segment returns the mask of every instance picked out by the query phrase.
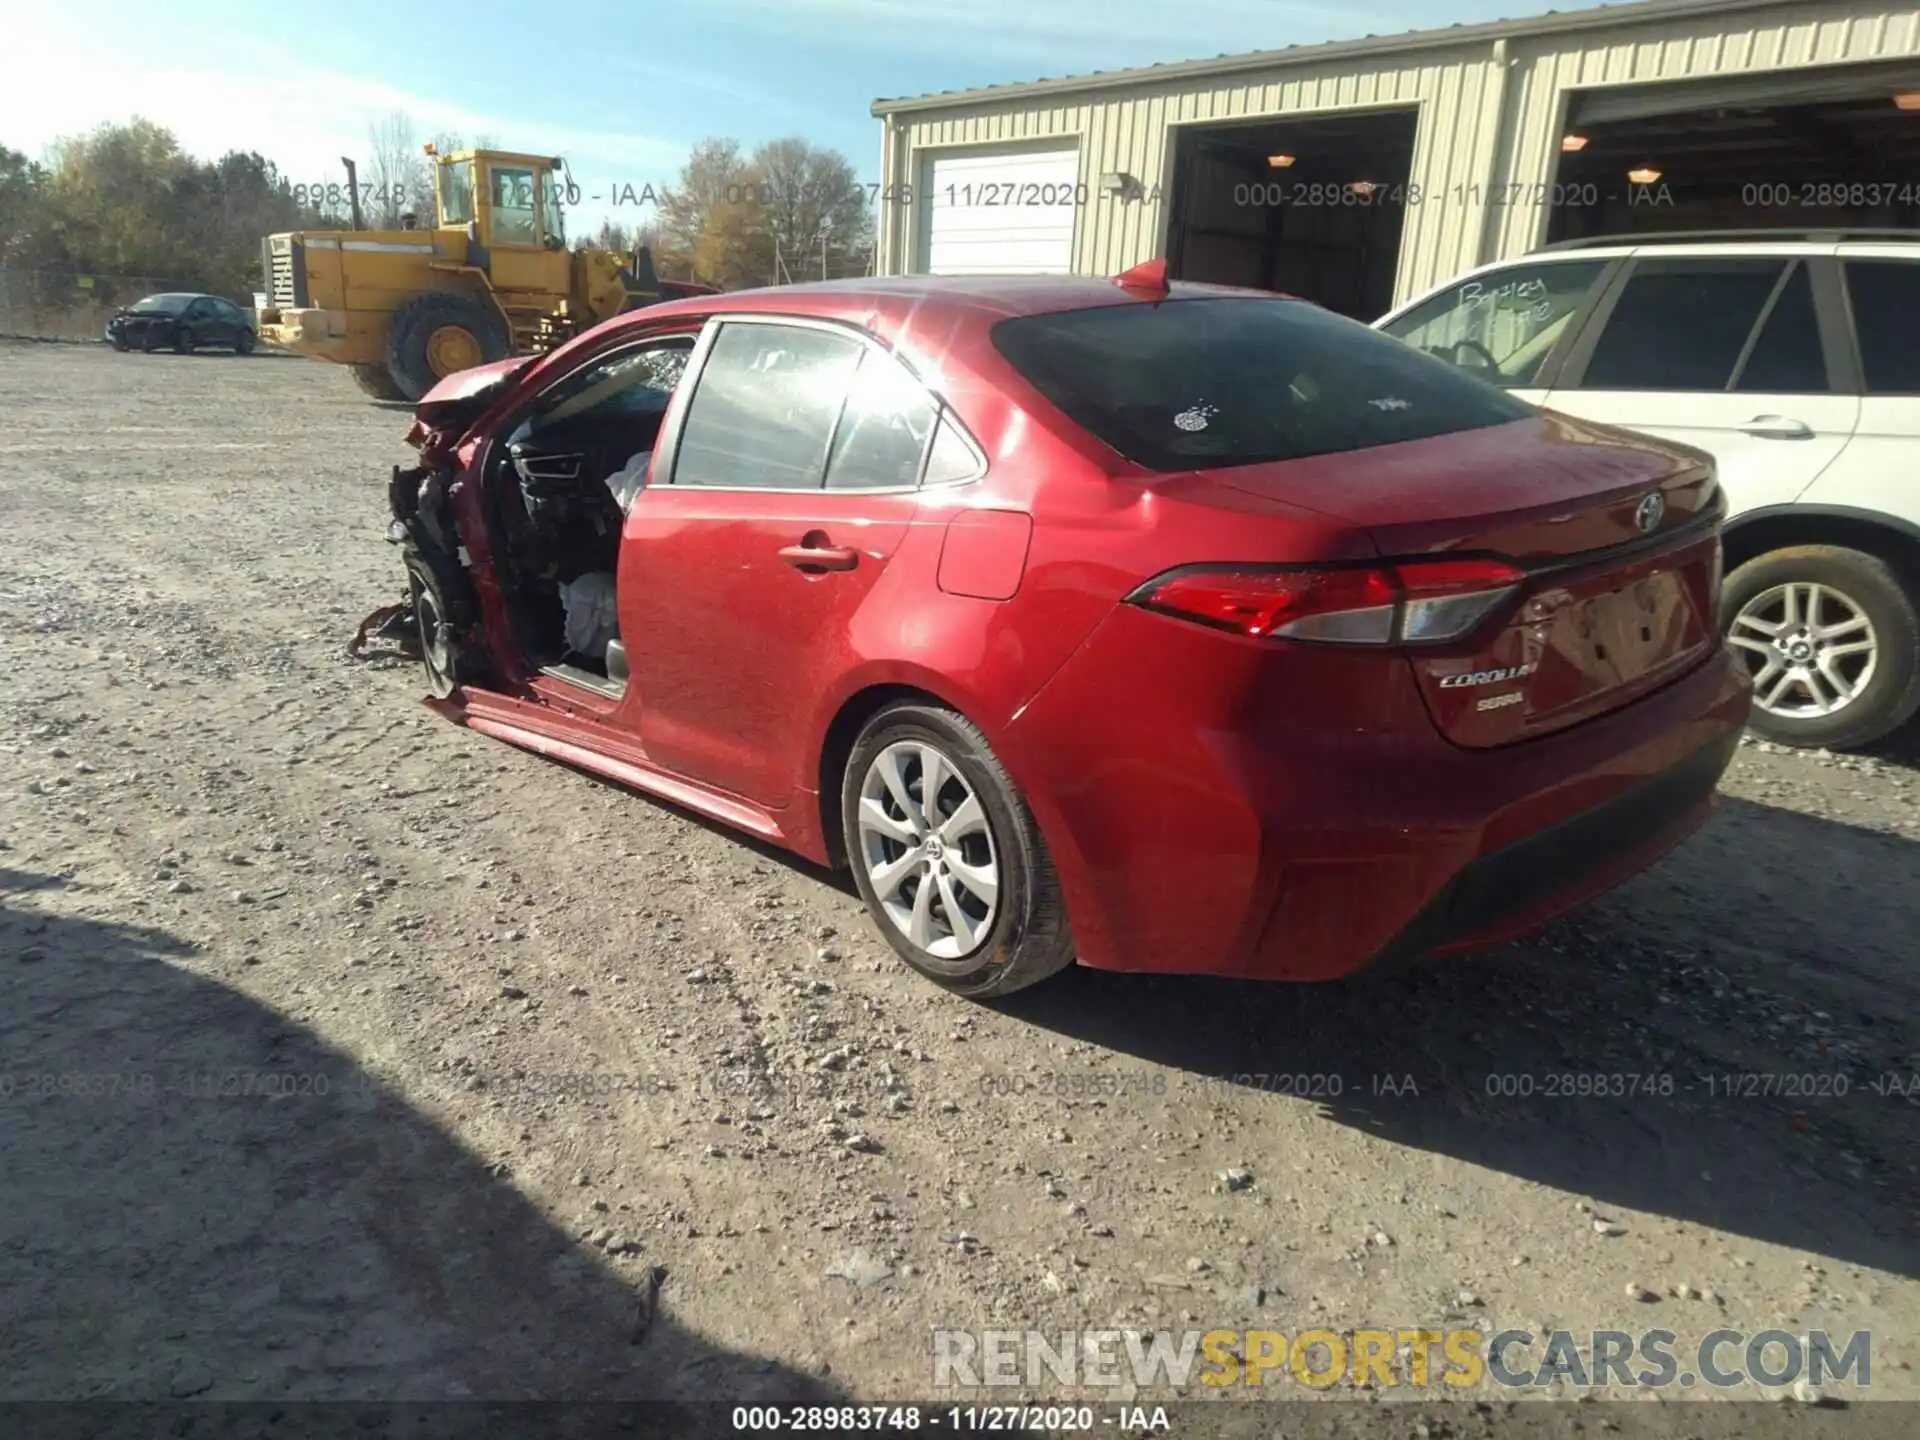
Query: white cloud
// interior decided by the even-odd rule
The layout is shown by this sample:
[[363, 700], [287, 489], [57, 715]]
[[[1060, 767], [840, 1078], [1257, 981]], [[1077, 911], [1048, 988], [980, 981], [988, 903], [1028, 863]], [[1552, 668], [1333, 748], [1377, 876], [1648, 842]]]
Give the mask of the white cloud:
[[8, 83], [0, 87], [0, 142], [35, 155], [57, 137], [86, 133], [102, 122], [141, 115], [171, 130], [187, 153], [211, 159], [229, 150], [258, 151], [297, 183], [339, 178], [341, 155], [358, 158], [367, 153], [369, 127], [396, 110], [409, 115], [422, 141], [441, 131], [486, 135], [513, 149], [567, 155], [572, 163], [653, 178], [673, 175], [686, 154], [684, 141], [632, 132], [570, 126], [442, 100], [382, 81], [318, 70], [294, 57], [230, 37], [196, 38], [190, 51], [154, 54], [138, 35], [68, 31], [54, 17], [27, 24], [8, 23]]
[[620, 53], [599, 62], [600, 73], [616, 72], [646, 83], [652, 92], [671, 94], [680, 90], [721, 99], [755, 110], [785, 114], [800, 119], [830, 119], [819, 107], [803, 103], [799, 97], [807, 92], [802, 84], [784, 92], [757, 84], [742, 75], [697, 68], [670, 61], [647, 60]]

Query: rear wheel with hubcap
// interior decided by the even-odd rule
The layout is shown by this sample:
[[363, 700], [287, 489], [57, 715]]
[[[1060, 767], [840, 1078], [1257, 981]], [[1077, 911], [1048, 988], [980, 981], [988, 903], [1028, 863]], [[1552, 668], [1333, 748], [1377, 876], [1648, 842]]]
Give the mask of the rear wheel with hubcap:
[[1723, 598], [1728, 640], [1748, 666], [1755, 690], [1749, 727], [1764, 737], [1796, 746], [1857, 747], [1883, 738], [1920, 708], [1920, 622], [1913, 592], [1894, 568], [1875, 555], [1836, 546], [1800, 546], [1767, 553], [1739, 567], [1727, 578]]
[[977, 728], [954, 712], [933, 705], [906, 703], [888, 707], [867, 723], [848, 760], [842, 787], [843, 830], [858, 889], [881, 932], [909, 965], [950, 991], [973, 997], [1001, 996], [1045, 979], [1073, 961], [1073, 946], [1057, 878], [1032, 814]]

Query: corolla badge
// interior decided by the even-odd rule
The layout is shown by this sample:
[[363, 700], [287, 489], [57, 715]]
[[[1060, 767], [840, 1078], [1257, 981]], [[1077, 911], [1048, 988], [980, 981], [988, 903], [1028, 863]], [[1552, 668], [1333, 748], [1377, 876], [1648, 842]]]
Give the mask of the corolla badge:
[[1538, 667], [1535, 661], [1514, 666], [1455, 673], [1441, 677], [1438, 682], [1439, 688], [1448, 689], [1482, 686], [1522, 678], [1535, 672]]
[[1666, 514], [1666, 503], [1663, 495], [1656, 490], [1643, 496], [1638, 505], [1635, 514], [1635, 522], [1640, 532], [1650, 533], [1657, 529]]

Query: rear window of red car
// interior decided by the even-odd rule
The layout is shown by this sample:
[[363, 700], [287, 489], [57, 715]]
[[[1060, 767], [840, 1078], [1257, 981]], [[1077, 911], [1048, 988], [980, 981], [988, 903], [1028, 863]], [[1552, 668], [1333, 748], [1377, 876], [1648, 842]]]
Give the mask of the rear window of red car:
[[1115, 305], [1010, 319], [994, 327], [993, 343], [1022, 376], [1072, 420], [1132, 463], [1161, 472], [1252, 464], [1358, 450], [1508, 423], [1532, 415], [1532, 407], [1409, 346], [1303, 301], [1245, 296]]

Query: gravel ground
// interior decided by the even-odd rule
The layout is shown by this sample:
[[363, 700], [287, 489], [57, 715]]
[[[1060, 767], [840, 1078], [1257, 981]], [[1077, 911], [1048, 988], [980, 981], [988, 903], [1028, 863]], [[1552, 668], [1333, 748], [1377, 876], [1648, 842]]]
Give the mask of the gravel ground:
[[[0, 344], [0, 755], [0, 1397], [930, 1396], [933, 1327], [1520, 1327], [1872, 1331], [1874, 1396], [1920, 1397], [1920, 1095], [1920, 867], [1920, 741], [1911, 732], [1871, 759], [1743, 747], [1714, 824], [1661, 867], [1535, 940], [1464, 960], [1316, 989], [1076, 973], [991, 1008], [945, 997], [893, 960], [846, 887], [711, 826], [433, 718], [415, 666], [342, 654], [357, 621], [398, 594], [398, 554], [383, 542], [386, 470], [403, 458], [404, 414], [366, 402], [342, 371], [285, 359], [114, 355], [102, 347]], [[1638, 1094], [1547, 1094], [1577, 1074]]]

